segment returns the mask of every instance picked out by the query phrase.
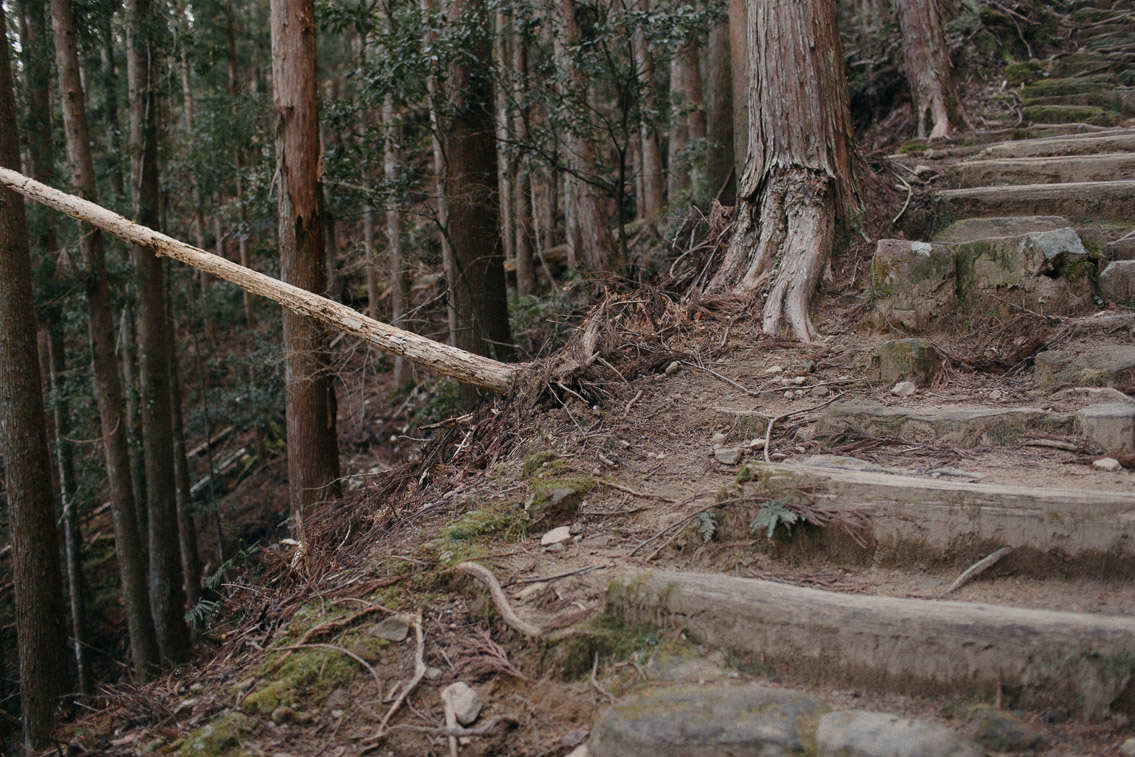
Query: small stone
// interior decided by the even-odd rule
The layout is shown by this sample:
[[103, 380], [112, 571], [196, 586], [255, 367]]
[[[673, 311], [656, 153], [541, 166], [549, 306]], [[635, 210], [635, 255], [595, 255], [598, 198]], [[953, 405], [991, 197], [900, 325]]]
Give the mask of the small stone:
[[1119, 461], [1114, 458], [1102, 458], [1094, 461], [1093, 460], [1092, 467], [1107, 472], [1116, 472], [1121, 470], [1122, 466]]
[[999, 401], [1004, 398], [1004, 394], [1001, 390], [993, 389], [989, 394], [989, 399], [993, 401]]
[[583, 527], [581, 523], [577, 522], [570, 525], [570, 532], [573, 537], [582, 533]]
[[680, 369], [681, 365], [679, 361], [673, 361], [666, 367], [665, 372], [666, 375], [673, 375]]
[[1119, 753], [1125, 757], [1135, 757], [1135, 738], [1129, 738], [1119, 747]]
[[739, 448], [732, 448], [720, 447], [714, 450], [714, 456], [717, 461], [725, 465], [736, 465], [740, 460], [743, 454], [743, 450]]
[[901, 718], [890, 714], [862, 711], [831, 712], [820, 719], [815, 735], [818, 754], [851, 757], [874, 757], [881, 754], [890, 757], [981, 757], [984, 753], [980, 747], [946, 727], [928, 721]]
[[778, 374], [783, 372], [783, 368], [777, 364], [766, 369], [765, 372], [767, 374]]
[[565, 551], [566, 547], [564, 543], [556, 543], [545, 547], [545, 551], [549, 553], [557, 553]]
[[801, 446], [795, 446], [794, 451], [798, 454], [805, 454], [807, 450], [806, 449], [805, 447]]
[[793, 391], [792, 390], [788, 390], [784, 392], [783, 396], [787, 399], [794, 399], [795, 395]]
[[770, 460], [775, 461], [784, 461], [788, 456], [784, 453], [777, 452], [770, 454]]
[[934, 172], [934, 169], [924, 164], [917, 164], [913, 170], [915, 176], [920, 177], [920, 178], [926, 174]]
[[987, 705], [979, 705], [973, 709], [967, 719], [970, 725], [968, 734], [990, 749], [997, 752], [1019, 752], [1036, 749], [1045, 740], [1041, 733], [1012, 715]]
[[411, 626], [411, 619], [405, 615], [394, 615], [382, 621], [371, 629], [370, 634], [375, 637], [393, 642], [400, 642], [406, 639], [409, 633]]
[[716, 447], [721, 446], [725, 443], [726, 439], [726, 434], [719, 432], [712, 434], [710, 439], [710, 443], [711, 447]]
[[442, 669], [432, 666], [426, 668], [425, 677], [429, 680], [437, 680], [441, 677], [442, 673]]
[[767, 389], [759, 392], [757, 397], [760, 399], [772, 399], [776, 397], [780, 394], [779, 390], [771, 389]]
[[805, 396], [805, 391], [800, 389], [796, 389], [794, 393], [794, 397], [797, 398], [801, 398]]
[[805, 373], [813, 373], [816, 367], [814, 361], [810, 359], [805, 359], [801, 364], [800, 370]]
[[350, 702], [350, 698], [346, 690], [342, 687], [338, 687], [331, 693], [326, 701], [325, 706], [333, 710], [341, 710], [348, 706]]
[[335, 709], [330, 711], [331, 716], [336, 719], [341, 718], [344, 714], [344, 710], [339, 709]]
[[477, 692], [465, 683], [460, 681], [444, 687], [441, 692], [441, 697], [452, 709], [458, 722], [463, 726], [467, 726], [476, 721], [483, 707], [481, 699]]
[[827, 396], [829, 392], [828, 387], [820, 385], [811, 387], [810, 394], [814, 397], [822, 398]]
[[911, 381], [900, 381], [891, 390], [892, 395], [902, 398], [908, 398], [917, 392], [917, 387]]
[[765, 440], [762, 438], [754, 438], [749, 441], [748, 445], [750, 449], [763, 449], [765, 445]]
[[541, 538], [541, 546], [546, 547], [563, 543], [570, 540], [572, 534], [569, 526], [562, 526], [553, 529], [545, 533]]
[[791, 379], [791, 383], [798, 386], [803, 385], [808, 379], [804, 376], [797, 376]]

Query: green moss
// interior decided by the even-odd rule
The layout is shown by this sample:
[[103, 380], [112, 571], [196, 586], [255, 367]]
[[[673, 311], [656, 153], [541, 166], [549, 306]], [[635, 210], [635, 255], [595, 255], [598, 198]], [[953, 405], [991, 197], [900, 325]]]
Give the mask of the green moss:
[[590, 619], [573, 630], [572, 634], [548, 649], [545, 664], [551, 673], [564, 680], [576, 679], [589, 673], [596, 654], [607, 661], [622, 661], [641, 651], [663, 649], [668, 654], [673, 653], [681, 645], [689, 644], [676, 639], [666, 639], [664, 647], [659, 646], [664, 641], [657, 628], [649, 624], [627, 625], [613, 613], [605, 612]]
[[533, 497], [538, 498], [547, 496], [556, 489], [565, 489], [570, 490], [572, 494], [583, 495], [595, 488], [597, 484], [595, 480], [589, 476], [578, 474], [568, 475], [543, 475], [530, 482], [529, 486]]
[[522, 475], [528, 478], [532, 478], [538, 473], [547, 465], [558, 460], [556, 453], [546, 450], [528, 456], [523, 463], [521, 469]]
[[751, 480], [753, 475], [753, 471], [750, 465], [746, 464], [742, 464], [738, 469], [733, 482], [739, 486]]
[[926, 142], [916, 141], [911, 141], [904, 144], [899, 151], [900, 154], [920, 154], [931, 148], [930, 144]]
[[293, 707], [299, 704], [308, 707], [321, 702], [335, 688], [351, 682], [358, 675], [358, 664], [349, 657], [335, 650], [316, 648], [295, 650], [283, 664], [276, 667], [278, 659], [274, 654], [262, 664], [260, 673], [265, 678], [242, 702], [242, 709], [245, 713], [268, 716], [280, 706]]
[[1006, 80], [1011, 84], [1017, 84], [1034, 79], [1041, 74], [1043, 70], [1040, 64], [1035, 61], [1026, 61], [1028, 62], [1014, 63], [1010, 64], [1004, 67], [1003, 74]]
[[1035, 123], [1080, 123], [1105, 124], [1110, 120], [1107, 111], [1097, 106], [1051, 105], [1034, 105], [1023, 108], [1023, 114], [1026, 119]]
[[482, 536], [501, 535], [508, 537], [523, 536], [527, 523], [527, 516], [517, 503], [492, 506], [471, 511], [450, 522], [442, 529], [441, 537], [450, 541], [463, 541], [475, 539]]
[[240, 746], [240, 735], [249, 725], [249, 719], [240, 713], [228, 712], [191, 732], [181, 744], [176, 753], [184, 757], [216, 757], [220, 755], [233, 755], [245, 753]]
[[1043, 97], [1102, 92], [1112, 89], [1114, 86], [1101, 77], [1077, 77], [1075, 78], [1054, 78], [1038, 80], [1022, 88], [1021, 93], [1022, 98], [1027, 99]]
[[1077, 260], [1064, 266], [1061, 272], [1061, 276], [1068, 281], [1076, 281], [1088, 277], [1094, 277], [1096, 270], [1096, 265], [1094, 261], [1090, 260]]

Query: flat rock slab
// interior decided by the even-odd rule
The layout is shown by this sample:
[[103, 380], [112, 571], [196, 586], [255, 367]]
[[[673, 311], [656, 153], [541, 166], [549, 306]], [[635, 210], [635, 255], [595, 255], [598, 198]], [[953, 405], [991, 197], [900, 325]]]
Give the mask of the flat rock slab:
[[953, 167], [952, 173], [963, 188], [1010, 184], [1049, 184], [1073, 182], [1087, 182], [1135, 179], [1135, 152], [1118, 152], [1118, 153], [1072, 156], [984, 159], [960, 162]]
[[[1089, 720], [1135, 715], [1135, 655], [1135, 618], [1032, 610], [982, 604], [843, 594], [770, 582], [711, 574], [660, 572], [628, 572], [612, 580], [607, 593], [607, 608], [627, 622], [645, 622], [680, 629], [702, 642], [746, 655], [774, 668], [778, 678], [859, 685], [917, 695], [951, 695], [992, 697], [998, 692], [1013, 705], [1041, 709], [1058, 706]], [[664, 728], [667, 714], [654, 721]]]
[[1110, 132], [1052, 137], [1011, 141], [989, 146], [980, 154], [980, 158], [997, 159], [1035, 157], [1092, 155], [1106, 153], [1135, 151], [1135, 130], [1124, 130], [1114, 133]]
[[1103, 125], [1108, 125], [1117, 114], [1099, 106], [1083, 105], [1028, 105], [1023, 108], [1023, 114], [1025, 119], [1033, 123], [1055, 124], [1074, 123], [1087, 123]]
[[1117, 402], [1093, 404], [1078, 411], [1075, 416], [1075, 423], [1078, 432], [1090, 441], [1093, 446], [1104, 452], [1112, 452], [1135, 453], [1135, 405]]
[[811, 740], [820, 717], [831, 709], [822, 700], [797, 692], [754, 686], [729, 686], [695, 687], [686, 686], [647, 692], [622, 702], [602, 713], [592, 729], [588, 748], [594, 757], [710, 757], [716, 755], [751, 755], [763, 757], [777, 757], [802, 754]]
[[994, 238], [1015, 237], [1030, 233], [1052, 231], [1069, 228], [1073, 225], [1066, 219], [1059, 216], [1011, 216], [985, 218], [965, 219], [955, 222], [934, 237], [934, 241], [943, 244], [961, 244]]
[[906, 718], [888, 714], [864, 711], [831, 712], [821, 718], [816, 734], [816, 754], [821, 757], [982, 757], [985, 753], [979, 746], [944, 726], [926, 721]]
[[1135, 180], [1026, 185], [1005, 187], [985, 187], [948, 190], [937, 193], [936, 197], [944, 211], [956, 217], [1058, 214], [1076, 221], [1083, 219], [1127, 221], [1135, 220]]
[[1125, 387], [1135, 386], [1135, 346], [1115, 346], [1095, 351], [1078, 352], [1065, 350], [1053, 350], [1036, 354], [1034, 361], [1034, 380], [1040, 386], [1050, 386], [1064, 384], [1096, 386]]
[[[1012, 546], [1016, 551], [1003, 559], [1000, 566], [1015, 573], [1039, 576], [1062, 576], [1074, 569], [1078, 575], [1125, 581], [1135, 580], [1135, 493], [1051, 487], [1017, 487], [890, 474], [870, 468], [817, 464], [759, 464], [752, 467], [755, 503], [805, 490], [813, 507], [864, 525], [855, 529], [860, 542], [856, 543], [838, 527], [806, 530], [799, 538], [811, 549], [823, 553], [830, 561], [845, 564], [941, 564], [959, 569], [1001, 547]], [[739, 514], [737, 524], [742, 531], [756, 512]], [[723, 538], [743, 538], [747, 533], [729, 534], [723, 525]]]
[[818, 423], [818, 432], [857, 430], [874, 436], [895, 437], [916, 443], [939, 442], [962, 447], [1015, 445], [1027, 434], [1070, 434], [1073, 430], [1073, 419], [1071, 415], [1050, 412], [1034, 408], [935, 408], [889, 407], [873, 400], [857, 399], [834, 403], [825, 410]]

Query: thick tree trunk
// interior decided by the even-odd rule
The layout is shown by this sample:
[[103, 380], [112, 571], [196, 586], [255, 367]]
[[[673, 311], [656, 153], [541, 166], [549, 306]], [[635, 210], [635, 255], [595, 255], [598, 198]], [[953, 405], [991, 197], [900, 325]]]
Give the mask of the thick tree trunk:
[[[158, 666], [159, 654], [149, 605], [143, 545], [138, 529], [132, 485], [122, 389], [115, 353], [114, 325], [101, 232], [94, 228], [85, 230], [79, 240], [85, 266], [85, 289], [88, 307], [94, 393], [99, 412], [116, 543], [116, 554], [126, 613], [135, 678], [143, 680]], [[84, 93], [81, 84], [70, 0], [51, 0], [54, 35], [68, 157], [73, 182], [86, 199], [97, 200]]]
[[[0, 189], [0, 449], [4, 450], [7, 500], [13, 548], [12, 567], [15, 595], [22, 717], [25, 743], [32, 748], [40, 748], [53, 729], [56, 705], [69, 686], [66, 649], [65, 612], [51, 481], [51, 465], [44, 428], [44, 406], [38, 364], [29, 245], [24, 203], [17, 195]], [[16, 108], [5, 22], [0, 12], [0, 165], [17, 170], [19, 166]]]
[[[279, 184], [278, 227], [282, 280], [316, 294], [326, 291], [323, 225], [319, 207], [320, 187], [320, 157], [316, 71], [316, 35], [313, 0], [271, 0], [271, 26], [276, 138], [277, 175]], [[287, 310], [283, 316], [286, 381], [287, 447], [290, 502], [297, 534], [304, 539], [303, 517], [319, 503], [339, 497], [339, 459], [336, 430], [336, 403], [333, 378], [328, 371], [328, 340], [324, 327]]]
[[[918, 137], [933, 140], [943, 138], [966, 126], [966, 118], [955, 86], [950, 58], [943, 31], [938, 0], [894, 0], [900, 27], [905, 67], [910, 87]], [[927, 118], [933, 125], [927, 135]]]
[[[134, 245], [133, 258], [138, 277], [139, 301], [138, 320], [140, 388], [148, 515], [150, 600], [163, 665], [174, 665], [188, 660], [191, 649], [190, 633], [184, 619], [185, 601], [178, 535], [170, 377], [170, 345], [165, 279], [161, 260], [146, 246]], [[127, 71], [130, 99], [131, 176], [134, 214], [140, 223], [152, 227], [157, 226], [159, 190], [156, 77], [158, 48], [152, 29], [157, 21], [150, 0], [126, 0]]]
[[[490, 72], [490, 27], [487, 23], [484, 0], [456, 0], [449, 8], [450, 23], [466, 28], [470, 41], [469, 56], [464, 62], [451, 64], [448, 78], [451, 117], [446, 129], [446, 187], [449, 212], [449, 235], [453, 248], [457, 277], [450, 284], [450, 293], [457, 315], [456, 347], [502, 361], [513, 356], [503, 266], [503, 254], [499, 236], [493, 103]], [[475, 388], [467, 384], [462, 387], [463, 400], [470, 405], [479, 396]], [[481, 61], [479, 71], [469, 61]]]
[[[655, 64], [648, 47], [644, 31], [640, 24], [634, 31], [632, 38], [632, 48], [640, 94], [640, 106], [639, 135], [641, 152], [643, 193], [643, 213], [648, 218], [657, 218], [665, 204], [666, 181], [656, 124], [660, 115], [655, 78]], [[648, 0], [639, 0], [637, 10], [644, 12], [649, 10]]]
[[[70, 431], [70, 409], [67, 395], [60, 382], [67, 369], [60, 311], [48, 314], [47, 371], [53, 401], [50, 405], [62, 516], [64, 551], [71, 616], [72, 644], [80, 693], [89, 694], [93, 690], [88, 651], [90, 642], [81, 559], [81, 536], [79, 526], [77, 491], [72, 446], [66, 439]], [[21, 44], [25, 58], [26, 82], [30, 115], [28, 140], [32, 177], [47, 183], [55, 182], [55, 147], [52, 131], [52, 111], [50, 95], [52, 73], [51, 44], [47, 27], [47, 6], [42, 0], [25, 0], [21, 5]], [[56, 224], [54, 218], [44, 217], [39, 224], [41, 231], [37, 244], [43, 254], [52, 255], [57, 248]]]
[[[532, 294], [536, 288], [536, 276], [533, 254], [533, 239], [534, 223], [530, 164], [525, 157], [518, 156], [515, 162], [516, 175], [513, 196], [513, 212], [517, 289], [520, 295]], [[519, 32], [513, 42], [511, 66], [515, 100], [519, 103], [525, 102], [527, 98], [526, 84], [528, 76], [527, 39]], [[519, 145], [526, 144], [529, 135], [527, 114], [518, 107], [512, 117], [512, 131]]]
[[736, 199], [736, 172], [734, 166], [734, 123], [729, 25], [728, 20], [723, 18], [712, 24], [709, 34], [709, 51], [706, 107], [707, 133], [708, 138], [706, 176], [710, 197], [718, 199], [725, 206], [733, 205]]
[[749, 61], [748, 42], [749, 36], [748, 13], [748, 4], [751, 0], [727, 0], [729, 20], [729, 40], [733, 117], [734, 173], [738, 189], [747, 164], [749, 137]]
[[767, 291], [761, 326], [766, 333], [779, 334], [786, 326], [804, 342], [816, 335], [807, 309], [834, 244], [837, 224], [849, 221], [857, 201], [852, 159], [851, 130], [846, 82], [834, 0], [782, 3], [775, 0], [749, 0], [749, 93], [750, 129], [747, 166], [741, 183], [734, 233], [726, 258], [710, 285], [710, 290], [754, 297], [759, 291]]
[[571, 177], [569, 181], [571, 192], [568, 226], [576, 232], [577, 252], [586, 264], [590, 275], [599, 282], [611, 282], [621, 274], [625, 265], [612, 233], [606, 193], [599, 187], [585, 179], [595, 175], [598, 164], [595, 146], [586, 135], [594, 133], [590, 105], [590, 86], [572, 51], [581, 41], [580, 28], [575, 15], [576, 8], [574, 0], [555, 0], [555, 16], [556, 32], [553, 37], [556, 65], [569, 83], [571, 90], [564, 95], [575, 98], [586, 114], [584, 128], [570, 128], [564, 145]]
[[494, 27], [492, 39], [493, 63], [497, 71], [497, 84], [494, 91], [498, 186], [500, 234], [505, 261], [515, 261], [515, 230], [513, 218], [513, 196], [516, 167], [515, 149], [509, 146], [511, 124], [509, 116], [510, 107], [508, 99], [510, 63], [509, 42], [505, 35], [507, 16], [499, 11], [494, 14]]

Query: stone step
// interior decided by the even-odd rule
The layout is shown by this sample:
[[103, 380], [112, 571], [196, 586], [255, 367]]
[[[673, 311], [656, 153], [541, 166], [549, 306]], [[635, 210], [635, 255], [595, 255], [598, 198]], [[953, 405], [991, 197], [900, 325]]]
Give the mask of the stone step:
[[764, 581], [713, 574], [638, 571], [625, 573], [612, 581], [607, 592], [607, 608], [628, 623], [643, 622], [681, 630], [702, 643], [728, 650], [774, 670], [778, 679], [898, 691], [906, 695], [999, 697], [1013, 707], [1064, 709], [1086, 720], [1135, 717], [1135, 618], [1012, 608], [983, 604], [843, 594]]
[[717, 534], [723, 542], [753, 538], [751, 525], [769, 500], [799, 501], [836, 519], [824, 527], [794, 527], [788, 538], [772, 542], [772, 555], [793, 560], [818, 559], [845, 566], [938, 567], [960, 570], [1003, 546], [1015, 548], [998, 566], [1011, 574], [1044, 578], [1068, 576], [1126, 582], [1135, 581], [1135, 493], [1078, 489], [1019, 487], [902, 475], [835, 464], [864, 462], [833, 456], [817, 456], [817, 462], [833, 461], [825, 465], [802, 463], [749, 465], [750, 483], [743, 484], [742, 495], [752, 499], [752, 506], [735, 506], [723, 511]]
[[969, 160], [956, 164], [950, 172], [963, 187], [976, 187], [1003, 184], [1047, 184], [1135, 179], [1135, 152], [1118, 152], [1096, 155]]
[[1078, 52], [1060, 56], [1052, 61], [1050, 72], [1053, 76], [1060, 77], [1078, 76], [1109, 72], [1117, 72], [1131, 67], [1135, 62], [1135, 53], [1113, 53], [1109, 54], [1097, 52]]
[[1135, 89], [1129, 88], [1116, 88], [1106, 91], [1098, 92], [1048, 96], [1027, 99], [1023, 102], [1026, 107], [1041, 106], [1088, 106], [1102, 108], [1106, 111], [1113, 111], [1125, 116], [1135, 115]]
[[1085, 105], [1030, 105], [1023, 108], [1023, 115], [1026, 120], [1034, 124], [1057, 124], [1084, 123], [1100, 125], [1108, 125], [1117, 120], [1118, 112], [1097, 106]]
[[1101, 92], [1115, 88], [1113, 77], [1107, 74], [1093, 76], [1037, 79], [1022, 87], [1019, 92], [1023, 99], [1075, 94]]
[[1135, 152], [1135, 130], [1125, 129], [1114, 129], [1075, 134], [1053, 136], [1033, 139], [1024, 139], [1004, 142], [988, 146], [980, 155], [981, 159], [997, 159], [1077, 155], [1088, 155], [1119, 152]]
[[1135, 388], [1135, 346], [1111, 346], [1101, 349], [1075, 350], [1052, 350], [1036, 354], [1034, 361], [1034, 380], [1039, 387], [1050, 387], [1060, 385], [1083, 386], [1104, 386], [1126, 389]]
[[968, 188], [942, 191], [934, 195], [945, 213], [955, 218], [1024, 215], [1058, 214], [1074, 221], [1093, 220], [1135, 221], [1135, 180], [1111, 181]]

